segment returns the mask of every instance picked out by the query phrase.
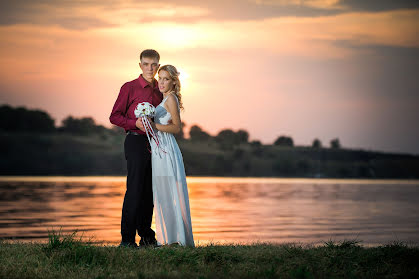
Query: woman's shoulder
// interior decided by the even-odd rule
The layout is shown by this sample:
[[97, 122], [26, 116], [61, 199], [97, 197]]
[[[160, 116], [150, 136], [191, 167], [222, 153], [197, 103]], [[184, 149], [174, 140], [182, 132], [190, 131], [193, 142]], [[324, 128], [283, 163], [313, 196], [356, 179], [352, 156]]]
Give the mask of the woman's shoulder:
[[178, 103], [178, 99], [176, 95], [172, 93], [167, 97], [166, 103], [167, 102], [169, 104], [173, 104], [177, 105]]
[[164, 106], [166, 107], [166, 111], [168, 109], [175, 109], [179, 110], [179, 105], [177, 97], [175, 94], [170, 94], [166, 99]]

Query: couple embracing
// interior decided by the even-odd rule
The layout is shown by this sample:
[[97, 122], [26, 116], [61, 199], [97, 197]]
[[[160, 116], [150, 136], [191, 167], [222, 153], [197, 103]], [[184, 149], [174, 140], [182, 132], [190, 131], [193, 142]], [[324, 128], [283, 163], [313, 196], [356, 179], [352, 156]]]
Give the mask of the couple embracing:
[[[175, 244], [186, 246], [194, 246], [187, 184], [182, 155], [173, 135], [181, 131], [180, 109], [183, 109], [181, 100], [179, 74], [173, 65], [159, 66], [160, 55], [154, 50], [148, 49], [141, 52], [139, 65], [143, 73], [136, 79], [125, 83], [121, 88], [110, 117], [110, 122], [115, 125], [124, 128], [127, 133], [124, 144], [124, 150], [127, 163], [127, 173], [126, 190], [123, 203], [121, 223], [121, 232], [122, 240], [120, 246], [137, 247], [135, 239], [137, 233], [141, 238], [139, 246], [155, 246]], [[134, 111], [140, 102], [148, 102], [155, 107], [154, 121], [150, 120], [153, 129], [158, 139], [158, 144], [151, 137], [149, 142], [141, 118], [136, 118]], [[156, 233], [151, 228], [154, 207], [155, 217]], [[159, 81], [154, 78], [158, 71]]]

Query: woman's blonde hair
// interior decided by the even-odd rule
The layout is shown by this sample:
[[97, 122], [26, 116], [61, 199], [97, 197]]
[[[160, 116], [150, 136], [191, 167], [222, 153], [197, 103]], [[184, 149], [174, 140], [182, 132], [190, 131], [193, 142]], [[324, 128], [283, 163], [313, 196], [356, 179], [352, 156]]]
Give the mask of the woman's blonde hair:
[[158, 71], [159, 72], [162, 70], [168, 72], [171, 78], [174, 82], [175, 83], [174, 88], [174, 92], [177, 98], [178, 98], [179, 104], [180, 109], [184, 109], [183, 106], [182, 100], [181, 99], [182, 97], [180, 92], [181, 88], [181, 86], [179, 78], [179, 74], [180, 74], [177, 70], [173, 65], [165, 65], [161, 67], [160, 67]]

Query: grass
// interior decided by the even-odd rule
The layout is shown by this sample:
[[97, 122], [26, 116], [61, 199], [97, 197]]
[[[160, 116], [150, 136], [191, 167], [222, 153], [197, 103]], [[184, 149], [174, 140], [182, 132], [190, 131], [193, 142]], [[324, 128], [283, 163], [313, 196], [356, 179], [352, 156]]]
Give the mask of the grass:
[[163, 247], [158, 249], [148, 248], [139, 249], [94, 245], [87, 241], [82, 241], [82, 237], [77, 237], [77, 231], [66, 235], [59, 231], [49, 231], [49, 241], [45, 244], [0, 241], [0, 278], [166, 278], [321, 278], [419, 278], [419, 247], [397, 242], [377, 247], [363, 247], [356, 241], [350, 240], [339, 242], [328, 241], [319, 246], [293, 244], [275, 245], [267, 243], [257, 243], [250, 245], [219, 245], [213, 244], [193, 248], [187, 247]]

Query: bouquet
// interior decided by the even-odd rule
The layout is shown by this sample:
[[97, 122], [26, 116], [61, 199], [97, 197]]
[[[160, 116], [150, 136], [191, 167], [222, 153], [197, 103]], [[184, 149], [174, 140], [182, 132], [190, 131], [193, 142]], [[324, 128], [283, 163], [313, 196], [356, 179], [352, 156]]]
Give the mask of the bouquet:
[[139, 103], [134, 111], [134, 113], [137, 118], [142, 117], [154, 117], [155, 113], [155, 107], [151, 104], [147, 102], [141, 102], [143, 103]]
[[154, 117], [155, 113], [155, 107], [151, 104], [147, 102], [141, 102], [140, 104], [139, 102], [134, 112], [134, 113], [137, 118], [141, 118], [147, 137], [151, 146], [151, 140], [150, 138], [154, 139], [159, 150], [160, 149], [161, 149], [159, 140], [151, 125], [150, 120], [149, 122], [148, 117]]

